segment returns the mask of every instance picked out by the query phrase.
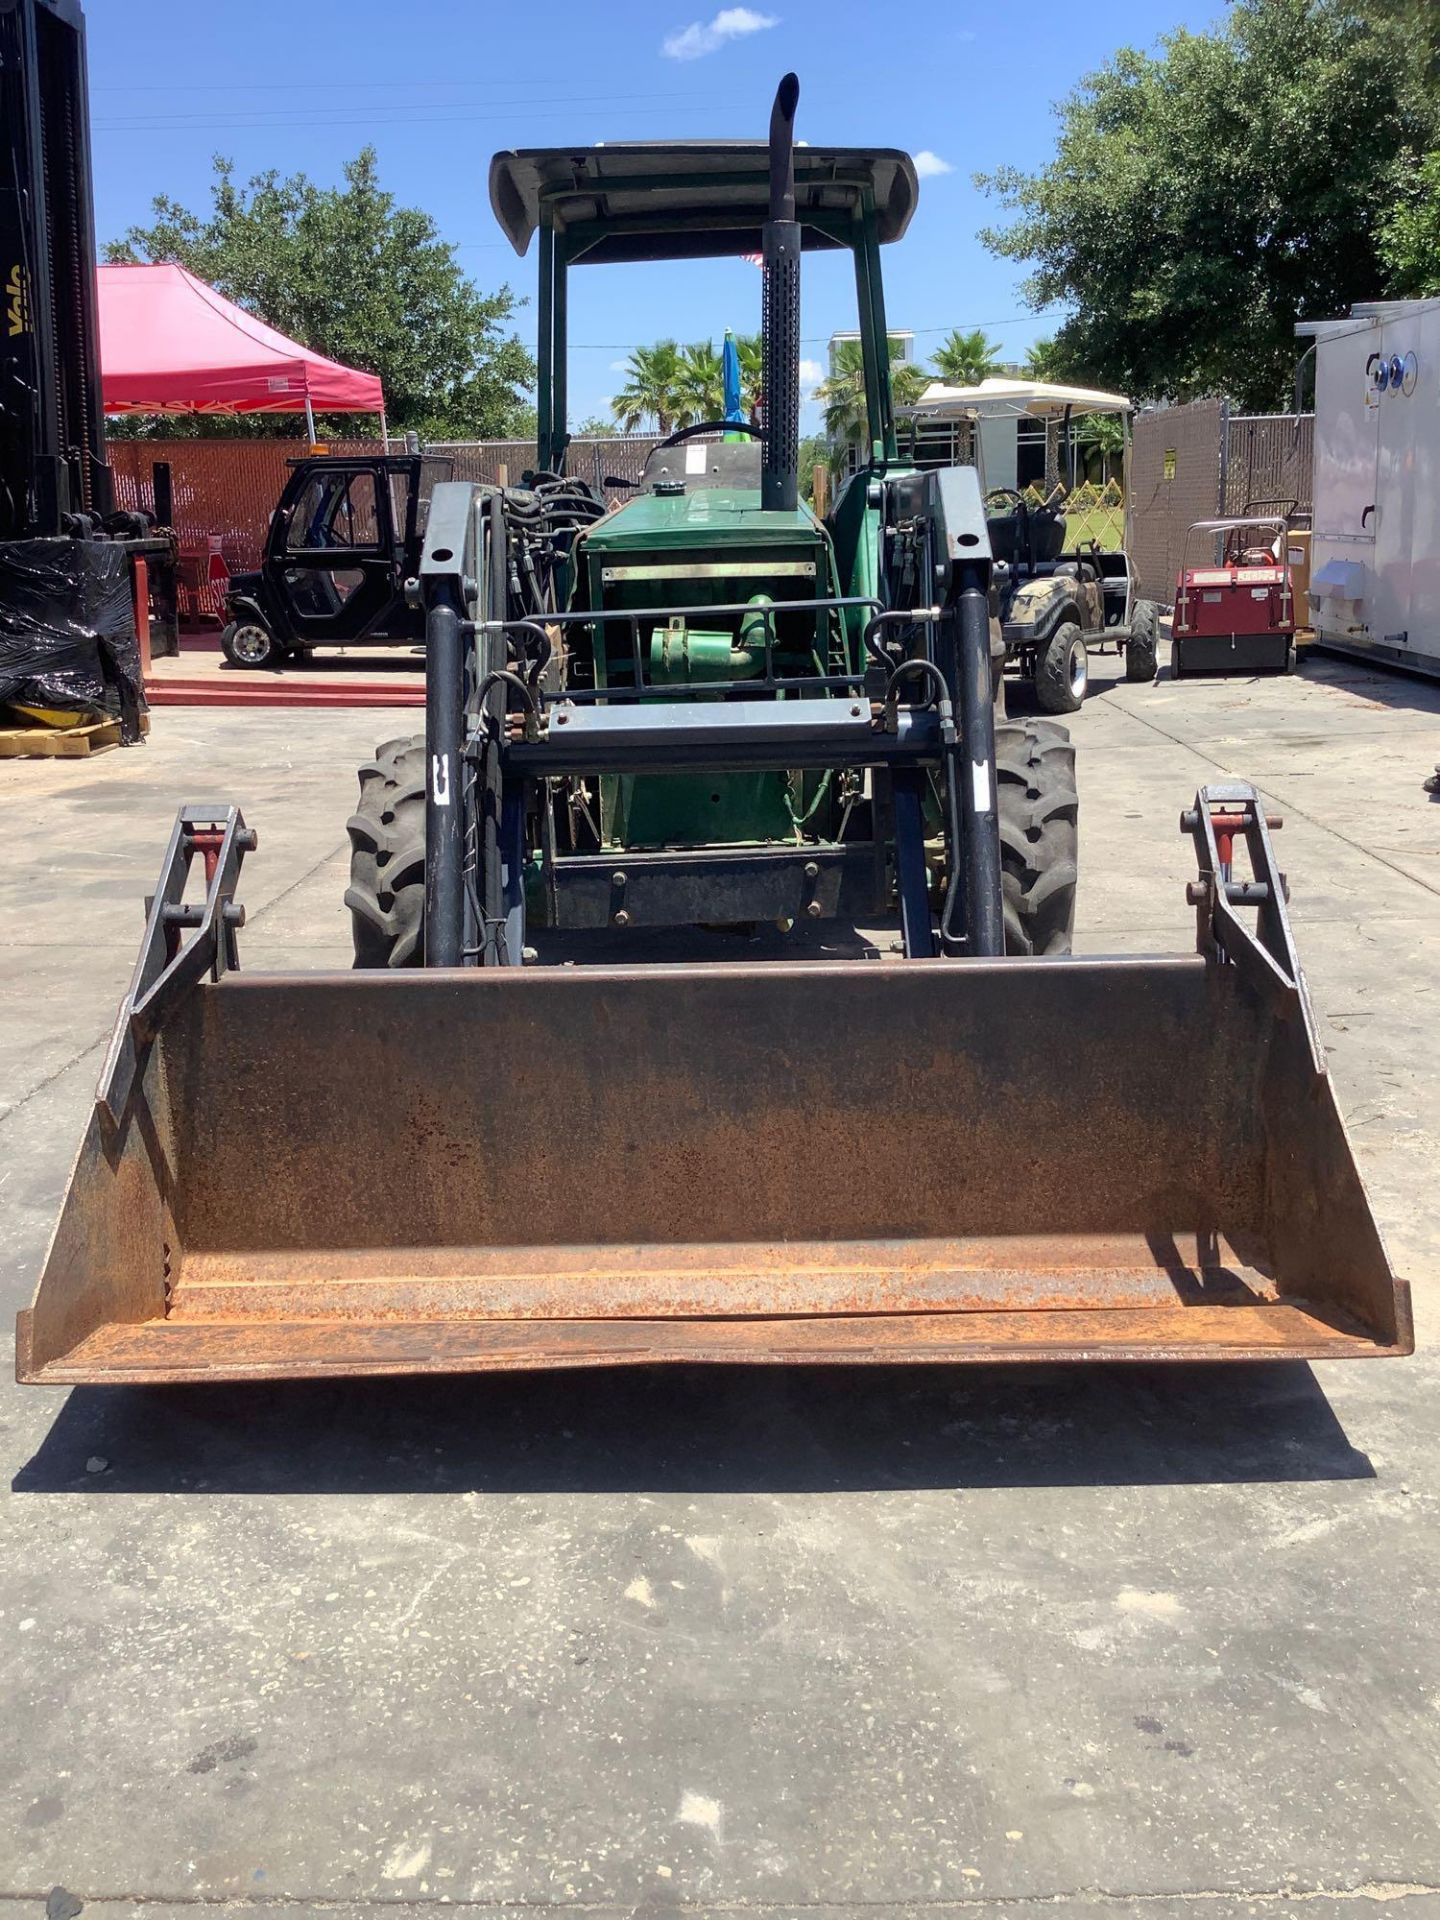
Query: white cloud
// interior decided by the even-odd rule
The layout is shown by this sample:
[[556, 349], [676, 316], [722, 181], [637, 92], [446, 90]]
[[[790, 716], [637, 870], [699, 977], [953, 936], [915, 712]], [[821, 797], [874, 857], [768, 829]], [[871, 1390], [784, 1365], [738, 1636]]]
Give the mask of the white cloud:
[[628, 360], [622, 359], [613, 361], [609, 365], [609, 371], [620, 373], [625, 373], [629, 371], [629, 364]]
[[820, 361], [802, 358], [799, 364], [799, 370], [802, 401], [808, 401], [826, 377], [826, 370]]
[[662, 51], [666, 57], [680, 61], [694, 60], [716, 52], [729, 41], [772, 28], [778, 24], [778, 17], [761, 13], [749, 7], [723, 7], [708, 23], [695, 22], [666, 36], [662, 44]]
[[922, 179], [948, 174], [954, 171], [953, 166], [933, 151], [923, 148], [913, 156], [917, 174]]

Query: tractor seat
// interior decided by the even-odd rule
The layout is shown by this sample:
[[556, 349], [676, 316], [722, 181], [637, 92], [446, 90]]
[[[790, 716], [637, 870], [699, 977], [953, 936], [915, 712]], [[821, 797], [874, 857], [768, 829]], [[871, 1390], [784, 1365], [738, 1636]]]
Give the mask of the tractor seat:
[[1030, 517], [1030, 538], [1035, 563], [1059, 558], [1064, 548], [1067, 526], [1064, 514], [1052, 508], [1043, 507], [1032, 510]]
[[1017, 535], [1017, 516], [1013, 513], [997, 515], [987, 515], [986, 523], [990, 541], [992, 556], [995, 561], [1015, 564], [1019, 557]]

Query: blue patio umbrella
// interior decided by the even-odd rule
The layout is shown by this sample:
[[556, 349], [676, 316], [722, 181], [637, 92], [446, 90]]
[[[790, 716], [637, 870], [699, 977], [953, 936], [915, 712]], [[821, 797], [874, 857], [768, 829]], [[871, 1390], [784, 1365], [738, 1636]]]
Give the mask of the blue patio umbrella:
[[[727, 422], [743, 423], [746, 419], [741, 402], [741, 377], [737, 346], [732, 333], [727, 329], [724, 340], [722, 362], [724, 405], [724, 416]], [[744, 436], [733, 435], [725, 437], [738, 440]]]

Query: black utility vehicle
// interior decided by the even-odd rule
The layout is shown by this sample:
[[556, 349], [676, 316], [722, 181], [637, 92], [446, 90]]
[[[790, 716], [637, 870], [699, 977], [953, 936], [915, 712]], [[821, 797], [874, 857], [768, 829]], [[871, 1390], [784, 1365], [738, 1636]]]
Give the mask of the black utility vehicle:
[[227, 617], [221, 647], [235, 667], [265, 668], [316, 646], [418, 645], [424, 638], [424, 614], [406, 601], [405, 582], [417, 576], [430, 495], [436, 481], [450, 478], [451, 462], [431, 456], [408, 454], [388, 456], [313, 456], [290, 461], [291, 473], [272, 518], [260, 570], [232, 575], [226, 595]]

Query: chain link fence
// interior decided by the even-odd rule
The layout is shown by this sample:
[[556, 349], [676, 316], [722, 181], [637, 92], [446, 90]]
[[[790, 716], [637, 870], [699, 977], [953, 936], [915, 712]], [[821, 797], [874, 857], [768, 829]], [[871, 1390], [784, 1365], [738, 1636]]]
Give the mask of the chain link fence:
[[1165, 606], [1172, 603], [1187, 530], [1197, 520], [1216, 516], [1220, 497], [1221, 447], [1227, 409], [1221, 400], [1205, 400], [1137, 415], [1133, 423], [1130, 476], [1132, 492], [1131, 556], [1138, 574], [1138, 594]]
[[1130, 478], [1133, 494], [1131, 550], [1138, 572], [1140, 594], [1166, 605], [1171, 604], [1189, 527], [1198, 520], [1253, 511], [1285, 511], [1296, 525], [1307, 525], [1313, 502], [1313, 415], [1233, 415], [1222, 400], [1205, 400], [1139, 414], [1134, 421]]
[[[167, 463], [171, 472], [174, 525], [182, 555], [205, 553], [216, 539], [229, 572], [258, 567], [270, 520], [288, 475], [288, 462], [305, 455], [306, 442], [292, 438], [223, 440], [111, 440], [107, 447], [118, 507], [130, 511], [153, 511], [155, 464]], [[374, 454], [382, 450], [378, 439], [326, 443], [331, 453]]]
[[1232, 415], [1228, 418], [1221, 478], [1221, 511], [1232, 516], [1259, 509], [1284, 510], [1296, 517], [1308, 516], [1313, 502], [1314, 418], [1312, 414], [1254, 416]]
[[[114, 478], [117, 507], [132, 511], [153, 509], [153, 468], [160, 461], [171, 468], [175, 528], [182, 553], [207, 554], [217, 539], [229, 572], [258, 567], [270, 521], [288, 474], [288, 462], [305, 455], [307, 443], [293, 438], [257, 439], [112, 440], [106, 449]], [[575, 438], [567, 454], [567, 471], [604, 494], [619, 494], [639, 479], [648, 456], [659, 442], [658, 434]], [[534, 443], [526, 439], [425, 443], [421, 451], [451, 459], [454, 478], [481, 484], [518, 484], [535, 459]], [[383, 450], [374, 439], [326, 442], [328, 453], [372, 455]], [[405, 453], [404, 438], [391, 438], [388, 452]], [[622, 488], [607, 487], [610, 480], [628, 483]]]
[[[1128, 485], [1133, 496], [1132, 549], [1144, 596], [1169, 604], [1186, 532], [1196, 519], [1279, 504], [1303, 518], [1312, 502], [1313, 415], [1230, 416], [1221, 400], [1207, 400], [1136, 416]], [[182, 553], [206, 554], [216, 541], [230, 572], [258, 566], [273, 510], [285, 482], [288, 461], [304, 454], [304, 442], [280, 438], [223, 440], [115, 440], [108, 444], [118, 506], [133, 510], [152, 507], [154, 463], [165, 460], [171, 467], [175, 525]], [[1032, 499], [1065, 505], [1071, 538], [1116, 548], [1124, 538], [1124, 501], [1118, 482], [1086, 483], [1066, 493], [1053, 471], [1044, 488], [1028, 490]], [[576, 437], [567, 454], [567, 469], [603, 494], [620, 496], [629, 489], [606, 484], [637, 482], [659, 435]], [[518, 483], [535, 458], [532, 441], [505, 439], [426, 444], [423, 451], [451, 459], [455, 478], [485, 484]], [[920, 465], [971, 464], [975, 458], [971, 424], [925, 422], [914, 449]], [[378, 452], [374, 439], [328, 443], [333, 454]], [[404, 452], [404, 440], [391, 439], [389, 451]]]

